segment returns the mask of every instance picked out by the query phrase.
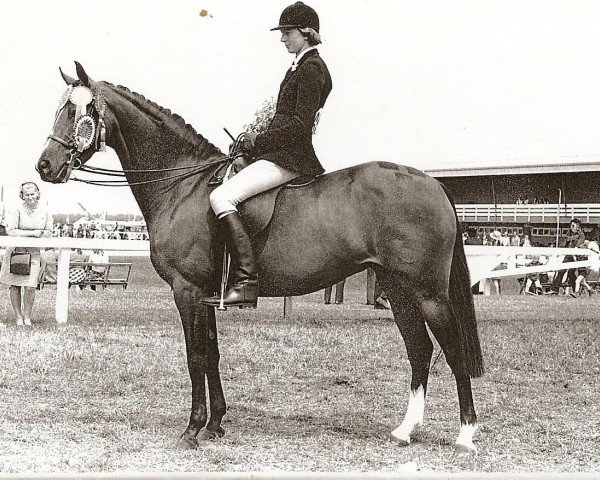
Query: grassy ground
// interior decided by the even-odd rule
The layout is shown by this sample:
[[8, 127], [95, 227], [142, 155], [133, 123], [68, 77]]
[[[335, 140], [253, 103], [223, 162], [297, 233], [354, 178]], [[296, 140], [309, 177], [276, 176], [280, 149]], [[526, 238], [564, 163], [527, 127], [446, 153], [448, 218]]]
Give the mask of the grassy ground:
[[364, 273], [348, 280], [344, 305], [322, 305], [322, 292], [296, 299], [292, 318], [282, 318], [282, 299], [261, 299], [257, 311], [231, 311], [219, 317], [223, 382], [229, 409], [223, 425], [228, 434], [221, 440], [204, 444], [196, 451], [177, 451], [174, 447], [188, 420], [190, 388], [181, 329], [169, 288], [156, 277], [146, 259], [134, 259], [133, 281], [128, 290], [71, 292], [70, 322], [59, 326], [53, 321], [54, 290], [46, 288], [37, 294], [35, 325], [30, 331], [14, 326], [7, 291], [0, 296], [0, 320], [7, 326], [0, 331], [0, 473], [255, 471], [499, 472], [600, 472], [600, 399], [599, 376], [600, 298], [531, 297], [512, 295], [475, 298], [487, 371], [484, 377], [473, 382], [480, 427], [474, 438], [480, 452], [474, 457], [454, 456], [452, 446], [458, 433], [458, 405], [453, 378], [442, 358], [432, 369], [425, 422], [414, 443], [404, 449], [387, 441], [389, 432], [401, 422], [405, 409], [410, 371], [403, 344], [390, 313], [365, 305]]

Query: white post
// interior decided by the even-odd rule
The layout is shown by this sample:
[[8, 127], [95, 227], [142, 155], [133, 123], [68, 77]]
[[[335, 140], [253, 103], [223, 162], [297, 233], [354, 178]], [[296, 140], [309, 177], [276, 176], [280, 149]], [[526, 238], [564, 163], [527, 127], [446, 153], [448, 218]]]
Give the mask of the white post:
[[69, 273], [70, 255], [71, 249], [66, 247], [60, 247], [58, 251], [57, 279], [56, 290], [56, 296], [55, 317], [58, 323], [66, 323], [68, 316], [68, 301], [69, 279]]
[[559, 245], [560, 225], [560, 209], [562, 198], [562, 191], [563, 190], [559, 189], [559, 193], [557, 209], [557, 216], [556, 237], [556, 243], [555, 245], [558, 249]]

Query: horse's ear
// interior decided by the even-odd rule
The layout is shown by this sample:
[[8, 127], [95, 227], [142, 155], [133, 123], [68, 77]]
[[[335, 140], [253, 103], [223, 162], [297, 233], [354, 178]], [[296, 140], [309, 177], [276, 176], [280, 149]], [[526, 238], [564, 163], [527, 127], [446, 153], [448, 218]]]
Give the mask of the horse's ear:
[[75, 60], [76, 70], [79, 79], [85, 87], [91, 87], [91, 83], [90, 79], [80, 63], [76, 61]]
[[73, 85], [77, 80], [65, 74], [59, 66], [59, 70], [63, 79], [67, 85]]

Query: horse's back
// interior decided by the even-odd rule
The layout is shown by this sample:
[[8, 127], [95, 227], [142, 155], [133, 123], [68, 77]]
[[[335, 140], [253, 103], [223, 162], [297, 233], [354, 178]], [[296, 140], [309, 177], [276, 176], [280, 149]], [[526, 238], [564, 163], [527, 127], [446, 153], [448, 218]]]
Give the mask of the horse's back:
[[[391, 218], [403, 223], [420, 222], [427, 218], [440, 220], [443, 225], [455, 226], [453, 207], [439, 182], [418, 169], [389, 162], [369, 162], [329, 173], [318, 178], [311, 184], [302, 188], [285, 189], [281, 192], [276, 209], [280, 210], [280, 216], [303, 212], [310, 217], [317, 217], [322, 220], [338, 220], [342, 217], [362, 223], [367, 220], [366, 216], [374, 221], [381, 221]], [[442, 220], [446, 218], [450, 218], [449, 223]]]
[[371, 162], [340, 170], [321, 176], [308, 186], [282, 190], [279, 195], [271, 223], [268, 229], [257, 242], [259, 260], [269, 284], [280, 282], [290, 284], [313, 275], [320, 288], [371, 265], [385, 265], [398, 272], [410, 275], [432, 269], [444, 273], [449, 270], [451, 255], [441, 255], [437, 252], [451, 252], [455, 240], [456, 220], [453, 208], [438, 181], [414, 168], [385, 162]]

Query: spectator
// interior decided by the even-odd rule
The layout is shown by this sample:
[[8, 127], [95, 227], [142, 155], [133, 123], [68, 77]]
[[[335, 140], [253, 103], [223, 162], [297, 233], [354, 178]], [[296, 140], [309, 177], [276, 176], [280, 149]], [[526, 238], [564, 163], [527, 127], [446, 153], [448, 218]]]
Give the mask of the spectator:
[[4, 236], [7, 235], [6, 227], [5, 222], [5, 217], [6, 213], [4, 203], [0, 201], [0, 236]]
[[[335, 285], [335, 304], [342, 304], [344, 296], [344, 288], [346, 279], [343, 279]], [[330, 286], [325, 288], [324, 295], [324, 304], [331, 304], [331, 298], [333, 287], [334, 286]]]
[[[550, 295], [554, 295], [558, 294], [565, 273], [567, 273], [567, 284], [565, 293], [571, 293], [574, 291], [576, 279], [575, 270], [576, 269], [560, 270], [555, 276], [550, 290], [546, 293]], [[585, 236], [581, 228], [581, 222], [576, 217], [571, 221], [569, 233], [564, 242], [564, 247], [573, 248], [581, 247], [585, 240]], [[563, 261], [566, 262], [570, 262], [574, 260], [573, 255], [566, 255]]]
[[[90, 280], [97, 280], [103, 278], [107, 268], [104, 264], [109, 263], [109, 255], [101, 249], [94, 249], [92, 254], [89, 257], [87, 262], [91, 264], [87, 271], [87, 278]], [[95, 291], [97, 286], [92, 284], [90, 288]], [[343, 300], [343, 281], [342, 284], [342, 302]], [[337, 302], [337, 293], [340, 289], [336, 290], [336, 304]]]
[[79, 289], [82, 290], [86, 287], [82, 283], [86, 277], [85, 268], [82, 264], [87, 262], [87, 257], [83, 254], [82, 250], [78, 248], [74, 251], [72, 251], [70, 256], [69, 279], [69, 286], [75, 285], [79, 285]]
[[516, 232], [511, 239], [511, 246], [514, 246], [519, 247], [521, 242], [519, 235]]
[[[45, 266], [38, 247], [8, 247], [0, 271], [0, 283], [9, 285], [10, 299], [12, 307], [16, 317], [16, 324], [20, 326], [31, 326], [31, 318], [35, 297], [35, 290], [38, 285]], [[40, 192], [38, 186], [33, 182], [26, 182], [21, 185], [19, 196], [24, 201], [12, 214], [7, 224], [7, 233], [12, 236], [33, 237], [50, 237], [53, 226], [53, 218], [46, 206], [39, 204]], [[11, 255], [15, 250], [30, 254], [29, 274], [25, 275], [10, 273]]]
[[531, 247], [531, 243], [529, 237], [530, 236], [526, 234], [524, 237], [522, 246], [525, 247]]
[[54, 247], [50, 247], [42, 251], [41, 254], [44, 260], [45, 264], [45, 280], [50, 283], [56, 283], [57, 279], [57, 271], [58, 253]]
[[[530, 295], [539, 295], [543, 294], [543, 289], [541, 281], [541, 273], [529, 273], [525, 278], [523, 293]], [[535, 259], [527, 266], [534, 266], [543, 264], [539, 259]]]
[[[580, 290], [583, 285], [588, 294], [588, 296], [592, 296], [592, 290], [591, 286], [587, 283], [587, 279], [591, 271], [591, 267], [581, 267], [577, 269], [577, 277], [575, 283], [575, 287], [574, 291], [570, 296], [576, 297], [580, 295]], [[586, 248], [591, 250], [596, 253], [600, 253], [600, 249], [598, 243], [594, 241], [585, 240], [582, 244], [580, 248]]]
[[490, 245], [497, 246], [501, 245], [502, 235], [500, 231], [496, 230], [494, 230], [490, 235], [491, 241]]
[[501, 245], [504, 246], [510, 246], [510, 239], [507, 231], [504, 231], [501, 238]]

